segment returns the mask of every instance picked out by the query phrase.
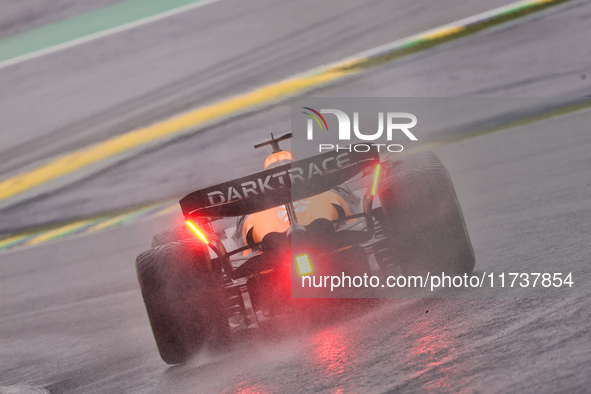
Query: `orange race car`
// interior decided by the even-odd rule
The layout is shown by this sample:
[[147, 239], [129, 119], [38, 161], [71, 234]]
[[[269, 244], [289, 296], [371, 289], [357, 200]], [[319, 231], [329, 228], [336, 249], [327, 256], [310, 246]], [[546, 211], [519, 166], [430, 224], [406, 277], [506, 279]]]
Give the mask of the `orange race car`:
[[[271, 146], [274, 152], [265, 160], [264, 171], [196, 191], [179, 200], [187, 226], [176, 227], [154, 236], [151, 249], [137, 256], [136, 266], [139, 283], [159, 352], [165, 362], [172, 364], [184, 361], [204, 345], [225, 342], [234, 330], [256, 327], [262, 320], [293, 311], [314, 297], [354, 297], [383, 296], [375, 282], [393, 275], [421, 275], [440, 272], [465, 273], [473, 271], [475, 259], [457, 198], [448, 172], [434, 153], [426, 152], [408, 156], [396, 161], [381, 161], [377, 152], [333, 151], [296, 161], [288, 151], [281, 150], [279, 142], [292, 137], [290, 133], [260, 142], [255, 148]], [[343, 278], [343, 285], [335, 288], [326, 282], [329, 278]], [[375, 281], [367, 285], [367, 277]]]

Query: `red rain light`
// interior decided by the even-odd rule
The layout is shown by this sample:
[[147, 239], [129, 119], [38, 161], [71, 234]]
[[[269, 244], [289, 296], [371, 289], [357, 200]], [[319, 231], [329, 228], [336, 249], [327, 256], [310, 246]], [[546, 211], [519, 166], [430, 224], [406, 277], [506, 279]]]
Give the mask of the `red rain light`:
[[186, 222], [188, 226], [196, 235], [199, 238], [206, 244], [209, 244], [209, 242], [206, 237], [204, 233], [194, 224], [191, 221], [187, 220]]
[[307, 254], [306, 254], [301, 255], [296, 257], [296, 262], [298, 270], [298, 271], [301, 276], [309, 274], [312, 272], [312, 267], [311, 263]]
[[372, 196], [375, 196], [377, 189], [378, 182], [379, 178], [381, 165], [379, 164], [377, 164], [376, 168], [374, 173], [373, 182], [371, 193]]

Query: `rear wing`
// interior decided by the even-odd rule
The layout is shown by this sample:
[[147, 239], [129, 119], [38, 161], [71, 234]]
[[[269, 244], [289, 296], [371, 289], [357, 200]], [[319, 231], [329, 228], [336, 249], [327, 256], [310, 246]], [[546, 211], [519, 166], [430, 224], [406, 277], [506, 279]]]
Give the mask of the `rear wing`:
[[339, 152], [331, 151], [313, 157], [280, 166], [193, 192], [180, 200], [180, 205], [185, 218], [195, 218], [200, 217], [215, 218], [247, 215], [325, 192], [347, 181], [368, 167], [379, 162], [379, 157], [377, 151], [361, 152]]

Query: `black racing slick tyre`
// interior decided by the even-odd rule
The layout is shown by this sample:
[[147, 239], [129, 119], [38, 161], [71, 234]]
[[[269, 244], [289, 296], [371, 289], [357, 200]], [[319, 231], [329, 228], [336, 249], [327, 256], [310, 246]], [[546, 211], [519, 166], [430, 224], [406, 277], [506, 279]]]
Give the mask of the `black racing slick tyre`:
[[398, 266], [403, 275], [424, 275], [428, 272], [434, 275], [441, 272], [458, 274], [472, 272], [475, 265], [475, 257], [459, 203], [449, 173], [433, 152], [424, 152], [406, 157], [387, 166], [384, 176], [379, 185], [378, 193], [382, 206], [383, 224], [386, 236], [385, 244], [388, 248], [392, 265]]
[[194, 240], [195, 236], [191, 233], [187, 226], [176, 226], [155, 235], [152, 240], [151, 246], [152, 248], [172, 242], [180, 241], [185, 240]]
[[211, 270], [209, 252], [203, 244], [197, 241], [167, 243], [139, 254], [136, 261], [137, 275], [149, 319], [159, 352], [163, 360], [169, 364], [177, 364], [185, 361], [206, 344], [220, 344], [227, 340], [230, 331], [222, 292], [215, 276]]

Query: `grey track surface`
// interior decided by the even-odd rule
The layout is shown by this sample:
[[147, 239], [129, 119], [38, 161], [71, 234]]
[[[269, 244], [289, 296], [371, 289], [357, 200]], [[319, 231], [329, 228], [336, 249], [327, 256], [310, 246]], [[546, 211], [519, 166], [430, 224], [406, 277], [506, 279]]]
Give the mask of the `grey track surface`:
[[[175, 222], [175, 216], [116, 228], [87, 236], [0, 255], [0, 385], [26, 384], [43, 386], [55, 392], [231, 392], [242, 390], [277, 392], [342, 391], [365, 392], [403, 391], [534, 392], [589, 392], [591, 311], [588, 299], [536, 300], [490, 299], [386, 300], [349, 319], [328, 319], [323, 324], [282, 320], [266, 330], [245, 338], [237, 338], [232, 348], [222, 352], [205, 352], [187, 365], [167, 368], [157, 353], [136, 281], [133, 262], [137, 253], [149, 246], [151, 236]], [[560, 272], [562, 261], [577, 266], [574, 295], [589, 298], [588, 245], [591, 182], [588, 178], [591, 112], [586, 111], [435, 149], [453, 177], [477, 256], [477, 271], [542, 270]], [[551, 13], [497, 32], [489, 32], [402, 61], [316, 94], [331, 96], [589, 96], [591, 65], [591, 53], [588, 49], [591, 5]], [[150, 189], [150, 198], [182, 193], [209, 182], [258, 170], [264, 153], [247, 150], [262, 132], [284, 130], [289, 123], [289, 107], [280, 106], [217, 127], [114, 168], [48, 199], [19, 207], [20, 215], [2, 211], [2, 223], [18, 223], [20, 217], [46, 214], [55, 219], [72, 210], [79, 214], [135, 202]]]
[[[396, 96], [400, 97], [475, 96], [519, 97], [586, 96], [591, 92], [591, 73], [587, 79], [591, 55], [587, 43], [591, 37], [591, 5], [573, 7], [568, 11], [535, 17], [526, 22], [495, 32], [488, 32], [397, 62], [343, 85], [317, 92], [318, 96]], [[287, 106], [278, 106], [269, 111], [207, 130], [194, 138], [183, 139], [153, 153], [130, 161], [54, 194], [0, 212], [5, 219], [0, 224], [0, 232], [52, 221], [75, 218], [88, 213], [97, 213], [128, 205], [180, 196], [202, 186], [214, 183], [222, 176], [227, 180], [259, 169], [265, 152], [248, 150], [250, 145], [272, 132], [282, 132], [289, 127], [289, 110]], [[250, 82], [249, 75], [257, 69], [248, 67], [241, 74], [237, 68], [232, 70], [236, 76]], [[17, 155], [19, 148], [6, 151], [6, 155]], [[150, 105], [145, 102], [135, 102], [139, 110], [145, 110], [142, 104]], [[46, 137], [54, 142], [55, 136], [49, 131]], [[349, 54], [357, 52], [360, 48], [351, 49], [347, 46]], [[342, 49], [335, 54], [344, 55], [346, 50]], [[215, 172], [207, 171], [209, 167], [219, 169]], [[24, 208], [31, 215], [21, 215]], [[226, 145], [223, 151], [214, 147]], [[374, 46], [385, 39], [368, 44]], [[218, 3], [201, 9], [208, 10]], [[26, 145], [36, 152], [34, 145]], [[332, 56], [323, 60], [335, 60]], [[291, 75], [295, 69], [284, 74]], [[92, 105], [84, 110], [93, 110]], [[313, 65], [311, 60], [305, 67]], [[244, 154], [236, 155], [237, 150]]]
[[507, 0], [470, 1], [450, 0], [434, 2], [408, 0], [388, 1], [289, 1], [259, 0], [248, 2], [226, 0], [93, 42], [0, 70], [0, 123], [2, 127], [0, 154], [0, 176], [4, 176], [69, 150], [128, 131], [182, 111], [215, 101], [357, 53], [366, 49], [511, 2]]

